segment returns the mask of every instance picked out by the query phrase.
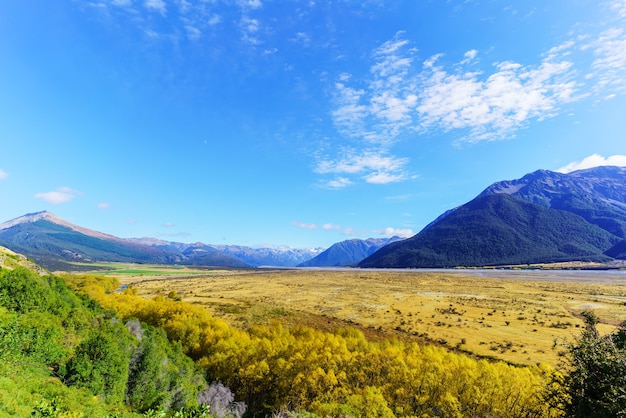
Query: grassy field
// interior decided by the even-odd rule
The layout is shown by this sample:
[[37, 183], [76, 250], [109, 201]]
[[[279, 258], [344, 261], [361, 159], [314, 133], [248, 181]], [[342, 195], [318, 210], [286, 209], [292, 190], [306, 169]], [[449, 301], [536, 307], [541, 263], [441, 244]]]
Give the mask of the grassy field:
[[195, 267], [190, 267], [178, 265], [146, 264], [142, 264], [115, 262], [95, 262], [93, 263], [69, 263], [81, 266], [80, 273], [90, 272], [90, 268], [94, 269], [90, 273], [107, 276], [113, 276], [126, 279], [149, 278], [173, 278], [204, 275], [211, 274], [228, 274], [231, 270]]
[[518, 364], [531, 364], [545, 362], [555, 365], [564, 352], [560, 344], [579, 334], [582, 323], [578, 314], [584, 310], [594, 310], [601, 320], [601, 330], [607, 331], [626, 319], [626, 275], [579, 272], [570, 275], [557, 272], [488, 272], [489, 278], [465, 272], [438, 272], [351, 270], [290, 270], [188, 271], [178, 275], [178, 270], [158, 269], [141, 269], [143, 276], [134, 274], [135, 268], [126, 268], [117, 272], [123, 283], [136, 287], [142, 296], [151, 297], [157, 294], [171, 295], [191, 303], [203, 305], [214, 315], [225, 319], [234, 325], [244, 327], [277, 319], [289, 325], [300, 324], [326, 330], [349, 326], [360, 328], [371, 339], [395, 338], [433, 343], [482, 356], [495, 358]]

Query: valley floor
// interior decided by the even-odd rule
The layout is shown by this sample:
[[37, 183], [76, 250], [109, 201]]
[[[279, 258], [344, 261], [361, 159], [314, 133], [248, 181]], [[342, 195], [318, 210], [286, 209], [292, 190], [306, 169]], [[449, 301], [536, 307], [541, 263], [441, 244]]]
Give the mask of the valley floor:
[[122, 282], [138, 289], [140, 295], [150, 297], [161, 294], [204, 306], [215, 316], [224, 318], [233, 325], [244, 327], [276, 320], [293, 325], [305, 325], [325, 330], [347, 327], [359, 328], [371, 339], [394, 338], [434, 343], [457, 350], [518, 364], [546, 363], [556, 365], [563, 354], [561, 344], [579, 335], [582, 324], [579, 313], [591, 309], [600, 317], [600, 332], [607, 332], [626, 319], [626, 272], [618, 270], [603, 271], [487, 270], [420, 271], [336, 270], [269, 270], [214, 271], [195, 276], [140, 276], [120, 275]]

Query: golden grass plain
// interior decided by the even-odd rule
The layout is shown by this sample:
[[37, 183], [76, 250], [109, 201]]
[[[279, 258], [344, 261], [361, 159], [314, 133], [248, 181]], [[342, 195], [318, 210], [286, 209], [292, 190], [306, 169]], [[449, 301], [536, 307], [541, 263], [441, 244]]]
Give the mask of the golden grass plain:
[[323, 270], [258, 270], [213, 271], [196, 276], [159, 276], [119, 274], [122, 283], [136, 288], [141, 296], [149, 298], [159, 294], [179, 298], [186, 302], [204, 306], [214, 315], [242, 328], [278, 319], [287, 325], [304, 325], [330, 331], [339, 327], [355, 327], [361, 329], [369, 339], [395, 338], [437, 344], [483, 357], [495, 358], [516, 364], [548, 363], [556, 366], [564, 352], [562, 342], [575, 340], [583, 325], [579, 313], [585, 310], [593, 310], [601, 320], [600, 331], [607, 332], [626, 319], [626, 275], [621, 272], [577, 272], [569, 274], [550, 272], [506, 272], [429, 271]]

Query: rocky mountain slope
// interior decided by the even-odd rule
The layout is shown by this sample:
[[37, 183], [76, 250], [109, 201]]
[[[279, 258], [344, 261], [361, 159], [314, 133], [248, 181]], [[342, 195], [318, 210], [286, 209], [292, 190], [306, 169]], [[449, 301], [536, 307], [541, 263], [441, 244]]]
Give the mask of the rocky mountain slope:
[[353, 239], [342, 241], [333, 245], [315, 257], [298, 265], [300, 267], [327, 267], [350, 266], [355, 266], [361, 261], [381, 248], [393, 242], [399, 241], [402, 238], [396, 237], [389, 238], [370, 238], [365, 240], [357, 239]]
[[255, 248], [231, 245], [214, 245], [199, 243], [190, 244], [166, 241], [153, 238], [138, 238], [124, 239], [72, 224], [49, 212], [36, 212], [0, 224], [0, 244], [16, 252], [25, 254], [44, 266], [54, 270], [72, 268], [67, 262], [113, 261], [147, 263], [181, 264], [238, 268], [246, 268], [264, 265], [271, 266], [292, 267], [319, 254], [324, 249], [301, 249], [284, 247], [276, 248]]
[[566, 174], [542, 170], [531, 173], [517, 180], [497, 182], [490, 186], [472, 201], [442, 215], [412, 238], [385, 247], [361, 262], [359, 267], [445, 267], [540, 263], [563, 261], [607, 261], [626, 258], [626, 169], [617, 167], [598, 167]]

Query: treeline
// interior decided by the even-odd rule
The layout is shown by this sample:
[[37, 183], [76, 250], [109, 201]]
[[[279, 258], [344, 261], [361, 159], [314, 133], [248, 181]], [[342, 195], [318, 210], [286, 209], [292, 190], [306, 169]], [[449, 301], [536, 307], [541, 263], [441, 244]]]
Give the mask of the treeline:
[[[228, 393], [223, 392], [221, 398], [213, 396], [221, 387], [207, 384], [203, 373], [183, 351], [181, 344], [171, 344], [163, 329], [132, 319], [124, 322], [114, 311], [104, 309], [88, 296], [80, 297], [67, 287], [63, 279], [53, 276], [41, 276], [22, 267], [12, 270], [0, 269], [0, 416], [95, 417], [139, 416], [144, 413], [148, 416], [208, 416], [209, 406], [225, 409], [232, 405], [238, 417], [244, 412], [240, 404], [229, 405]], [[99, 289], [105, 291], [117, 286], [117, 282], [100, 278]]]

